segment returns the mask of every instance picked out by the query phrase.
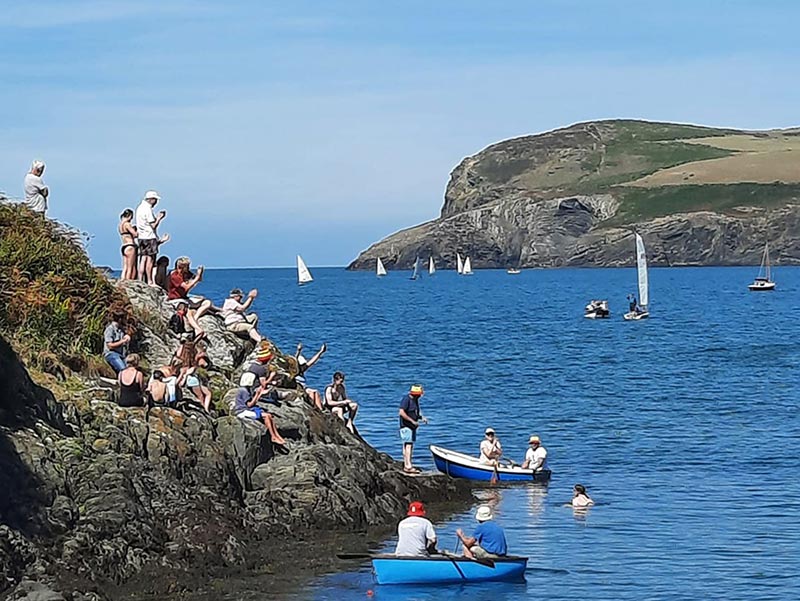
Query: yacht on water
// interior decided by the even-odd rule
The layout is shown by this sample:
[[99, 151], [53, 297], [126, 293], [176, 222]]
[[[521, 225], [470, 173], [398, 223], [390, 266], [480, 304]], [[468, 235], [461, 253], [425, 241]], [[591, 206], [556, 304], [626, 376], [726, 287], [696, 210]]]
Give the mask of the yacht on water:
[[300, 255], [297, 255], [297, 264], [298, 284], [303, 285], [312, 282], [313, 278], [308, 268], [303, 260]]
[[410, 278], [411, 280], [415, 280], [419, 278], [419, 258], [418, 256], [415, 260], [415, 261], [412, 274]]
[[771, 271], [770, 264], [768, 243], [766, 243], [762, 257], [761, 265], [758, 274], [753, 283], [748, 286], [749, 291], [770, 291], [775, 289], [776, 283], [771, 280]]
[[387, 275], [386, 269], [385, 268], [380, 257], [378, 259], [377, 257], [376, 273], [377, 277], [382, 277]]
[[647, 263], [645, 247], [641, 237], [638, 233], [635, 235], [636, 245], [637, 267], [639, 298], [638, 304], [632, 303], [632, 307], [630, 311], [623, 316], [625, 320], [641, 320], [649, 317], [648, 305], [649, 303], [649, 293]]
[[467, 256], [465, 260], [464, 259], [463, 269], [461, 273], [463, 275], [473, 275], [473, 271], [472, 271], [470, 258]]
[[457, 274], [461, 275], [463, 272], [464, 267], [463, 262], [461, 255], [457, 252]]
[[429, 259], [428, 272], [430, 276], [434, 275], [436, 271], [434, 260], [432, 256]]

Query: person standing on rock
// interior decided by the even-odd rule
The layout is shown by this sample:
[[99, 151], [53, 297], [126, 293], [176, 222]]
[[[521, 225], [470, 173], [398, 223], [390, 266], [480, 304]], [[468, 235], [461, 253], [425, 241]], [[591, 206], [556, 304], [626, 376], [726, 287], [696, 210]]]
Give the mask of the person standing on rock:
[[27, 205], [31, 210], [44, 215], [48, 207], [49, 193], [49, 189], [44, 183], [42, 178], [45, 168], [45, 162], [38, 160], [34, 160], [30, 170], [26, 175], [24, 179], [24, 198]]
[[408, 394], [401, 401], [399, 412], [400, 428], [400, 437], [403, 444], [403, 472], [410, 474], [418, 474], [422, 472], [413, 466], [413, 447], [416, 440], [416, 431], [420, 423], [427, 423], [427, 419], [421, 413], [419, 401], [424, 392], [421, 385], [412, 385]]
[[136, 227], [138, 235], [139, 279], [154, 286], [153, 277], [153, 270], [156, 257], [158, 253], [159, 240], [156, 231], [159, 225], [166, 216], [166, 210], [159, 211], [158, 215], [154, 215], [153, 208], [161, 198], [156, 191], [151, 190], [146, 192], [143, 199], [137, 208], [135, 214]]
[[424, 557], [438, 553], [436, 548], [437, 538], [432, 524], [426, 517], [426, 512], [423, 503], [419, 501], [414, 501], [409, 504], [406, 518], [398, 523], [398, 541], [395, 552], [395, 556]]

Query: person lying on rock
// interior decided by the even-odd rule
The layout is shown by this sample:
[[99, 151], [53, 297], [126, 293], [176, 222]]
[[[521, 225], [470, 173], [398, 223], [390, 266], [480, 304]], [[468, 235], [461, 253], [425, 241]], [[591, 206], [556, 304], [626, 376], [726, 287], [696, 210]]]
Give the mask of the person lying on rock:
[[358, 410], [358, 404], [354, 401], [348, 398], [344, 384], [345, 376], [342, 372], [337, 371], [333, 375], [333, 382], [326, 387], [325, 392], [325, 404], [331, 411], [335, 415], [346, 422], [346, 426], [351, 432], [355, 434], [354, 420]]
[[170, 274], [168, 280], [168, 299], [175, 307], [182, 302], [186, 302], [190, 311], [187, 315], [187, 319], [194, 329], [196, 340], [201, 338], [206, 334], [199, 325], [199, 319], [205, 314], [213, 310], [212, 301], [200, 296], [189, 297], [189, 293], [203, 280], [204, 266], [199, 267], [195, 276], [190, 270], [190, 259], [186, 257], [180, 257], [176, 260], [175, 268]]
[[310, 388], [306, 386], [306, 379], [305, 375], [308, 369], [318, 362], [327, 349], [327, 345], [323, 343], [318, 352], [307, 360], [301, 353], [303, 347], [302, 343], [298, 343], [295, 356], [298, 364], [298, 374], [295, 378], [295, 383], [301, 387], [317, 409], [323, 411], [323, 405], [321, 396], [318, 390]]
[[283, 445], [287, 442], [282, 438], [278, 432], [271, 414], [256, 405], [260, 397], [261, 388], [253, 395], [247, 387], [242, 386], [238, 389], [235, 400], [234, 414], [239, 418], [244, 419], [252, 419], [258, 421], [262, 421], [270, 435], [272, 442], [279, 445]]

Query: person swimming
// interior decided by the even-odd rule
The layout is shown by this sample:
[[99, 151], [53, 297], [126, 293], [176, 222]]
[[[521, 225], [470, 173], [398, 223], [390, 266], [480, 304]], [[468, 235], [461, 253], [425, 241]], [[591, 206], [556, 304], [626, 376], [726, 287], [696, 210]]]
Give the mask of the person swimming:
[[581, 484], [575, 484], [573, 490], [573, 497], [571, 501], [572, 508], [587, 508], [594, 505], [594, 501], [589, 497], [585, 487]]

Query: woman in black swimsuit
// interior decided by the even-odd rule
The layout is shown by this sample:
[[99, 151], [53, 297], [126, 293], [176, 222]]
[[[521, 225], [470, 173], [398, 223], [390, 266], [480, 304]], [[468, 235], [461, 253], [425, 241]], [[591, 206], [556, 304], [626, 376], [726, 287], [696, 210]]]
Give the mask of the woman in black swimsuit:
[[132, 280], [137, 278], [137, 247], [135, 243], [137, 236], [137, 231], [132, 222], [135, 213], [130, 209], [126, 209], [120, 216], [121, 220], [118, 227], [118, 232], [120, 235], [122, 244], [121, 248], [121, 252], [123, 259], [123, 264], [121, 278], [123, 280]]
[[126, 358], [127, 367], [118, 374], [118, 380], [120, 387], [119, 405], [123, 407], [139, 407], [144, 406], [144, 395], [145, 387], [143, 374], [139, 369], [139, 354], [131, 353]]

